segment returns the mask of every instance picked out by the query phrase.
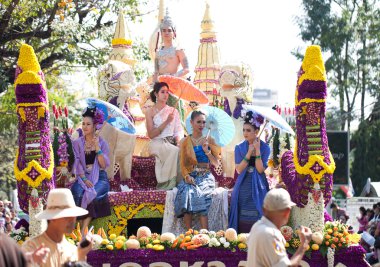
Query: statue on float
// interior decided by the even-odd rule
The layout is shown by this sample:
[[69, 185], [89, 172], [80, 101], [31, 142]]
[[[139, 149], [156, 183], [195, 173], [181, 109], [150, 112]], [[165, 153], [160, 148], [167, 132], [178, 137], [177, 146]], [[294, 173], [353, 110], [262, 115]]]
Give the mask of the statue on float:
[[135, 150], [137, 136], [146, 134], [145, 117], [140, 108], [139, 101], [136, 90], [136, 80], [133, 67], [136, 62], [133, 56], [132, 41], [127, 35], [123, 13], [120, 12], [116, 26], [114, 37], [112, 41], [112, 50], [108, 62], [99, 68], [98, 75], [98, 90], [99, 98], [118, 106], [130, 119], [135, 124], [137, 135], [128, 134], [117, 129], [108, 124], [104, 125], [100, 132], [100, 136], [108, 142], [110, 150], [109, 156], [110, 160], [110, 166], [107, 170], [107, 174], [110, 180], [113, 178], [119, 168], [121, 181], [131, 177], [132, 156]]
[[34, 215], [43, 210], [49, 191], [55, 187], [54, 178], [54, 154], [52, 148], [50, 139], [49, 118], [49, 110], [47, 90], [44, 76], [32, 47], [23, 43], [21, 47], [16, 69], [15, 82], [16, 106], [18, 118], [18, 129], [19, 133], [17, 154], [14, 165], [15, 176], [17, 180], [18, 199], [20, 207], [24, 212], [29, 213], [30, 219], [30, 236], [38, 235], [42, 232], [44, 227], [43, 222], [34, 219]]
[[[170, 75], [183, 78], [189, 73], [189, 65], [187, 57], [183, 49], [175, 43], [177, 36], [175, 27], [167, 9], [166, 14], [153, 34], [150, 40], [150, 54], [154, 64], [154, 69], [153, 82], [157, 81], [159, 75]], [[176, 97], [169, 95], [168, 105], [173, 107], [178, 103]], [[184, 119], [185, 113], [180, 102], [179, 104], [178, 109], [182, 122]], [[162, 2], [160, 2], [160, 11], [162, 8]], [[181, 65], [183, 69], [179, 69]]]
[[[224, 111], [231, 116], [235, 125], [235, 129], [242, 129], [244, 121], [241, 116], [241, 112], [243, 108], [242, 105], [252, 103], [253, 93], [253, 80], [251, 67], [244, 63], [240, 63], [242, 64], [226, 65], [221, 68], [219, 79], [220, 87], [220, 94], [224, 99]], [[242, 131], [237, 130], [233, 140], [227, 146], [222, 148], [222, 159], [224, 174], [225, 177], [234, 177], [235, 169], [234, 161], [234, 153], [235, 145], [239, 143], [244, 139]]]
[[288, 151], [283, 154], [281, 162], [282, 179], [286, 186], [291, 196], [293, 202], [298, 205], [292, 209], [291, 223], [296, 229], [300, 224], [309, 227], [314, 232], [322, 232], [324, 225], [324, 206], [329, 202], [331, 198], [333, 179], [333, 175], [335, 168], [334, 160], [329, 149], [326, 131], [326, 106], [327, 88], [325, 68], [321, 52], [320, 47], [314, 45], [307, 48], [298, 76], [295, 98], [296, 118], [296, 140], [294, 152]]

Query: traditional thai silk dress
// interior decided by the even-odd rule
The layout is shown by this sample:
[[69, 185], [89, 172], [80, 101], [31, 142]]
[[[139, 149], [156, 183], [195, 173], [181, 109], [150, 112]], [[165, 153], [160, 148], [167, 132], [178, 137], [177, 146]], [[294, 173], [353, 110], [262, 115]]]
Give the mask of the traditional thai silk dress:
[[[248, 233], [255, 222], [261, 218], [263, 214], [262, 207], [264, 198], [269, 189], [268, 183], [266, 179], [265, 173], [260, 174], [255, 167], [255, 158], [251, 157], [248, 166], [239, 174], [232, 193], [230, 209], [229, 223], [229, 227], [233, 228], [240, 233]], [[235, 146], [235, 163], [239, 165], [244, 158], [248, 151], [248, 141], [244, 141]], [[266, 169], [270, 150], [269, 146], [264, 142], [260, 140], [260, 153], [263, 164], [264, 170]]]
[[[75, 174], [77, 178], [71, 189], [76, 205], [86, 209], [89, 211], [88, 217], [89, 216], [93, 218], [105, 217], [111, 214], [108, 198], [108, 194], [110, 187], [106, 171], [100, 168], [97, 157], [96, 152], [92, 151], [87, 155], [85, 151], [85, 140], [83, 136], [76, 139], [73, 143], [73, 147], [75, 156], [75, 160], [73, 168]], [[99, 138], [99, 143], [106, 165], [106, 169], [109, 165], [109, 157], [108, 159], [109, 149], [108, 144], [101, 138]], [[81, 174], [85, 174], [86, 178], [95, 186], [89, 189], [79, 176]]]
[[[186, 183], [183, 179], [177, 186], [178, 190], [175, 200], [175, 214], [178, 218], [183, 217], [185, 213], [198, 214], [207, 216], [209, 207], [210, 207], [212, 199], [212, 193], [215, 188], [215, 180], [210, 171], [209, 159], [202, 149], [202, 146], [194, 146], [189, 135], [182, 141], [181, 145], [180, 164], [183, 177], [189, 175], [195, 179], [195, 185]], [[219, 157], [221, 150], [211, 139], [209, 145], [212, 155]], [[208, 167], [204, 167], [204, 163], [208, 163]], [[196, 165], [203, 163], [201, 167]]]
[[179, 149], [174, 143], [175, 137], [183, 138], [184, 132], [179, 117], [178, 111], [167, 105], [157, 113], [153, 118], [153, 124], [155, 128], [160, 126], [174, 110], [174, 118], [172, 122], [168, 124], [160, 134], [151, 140], [149, 147], [150, 154], [155, 156], [155, 173], [157, 181], [157, 188], [168, 190], [174, 188], [176, 184], [176, 179], [178, 167], [178, 159]]

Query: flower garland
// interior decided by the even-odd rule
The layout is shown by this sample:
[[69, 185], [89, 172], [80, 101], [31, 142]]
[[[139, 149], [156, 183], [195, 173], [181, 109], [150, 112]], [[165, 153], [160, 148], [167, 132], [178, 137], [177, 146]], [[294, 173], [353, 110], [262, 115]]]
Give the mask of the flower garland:
[[133, 41], [130, 39], [119, 38], [115, 38], [113, 39], [112, 40], [112, 46], [124, 45], [128, 46], [132, 46]]
[[[47, 170], [40, 165], [36, 160], [33, 160], [28, 163], [27, 167], [20, 171], [17, 164], [17, 160], [19, 155], [19, 149], [17, 149], [16, 155], [16, 159], [14, 163], [14, 168], [16, 180], [19, 181], [24, 180], [28, 185], [29, 186], [35, 188], [39, 186], [45, 179], [51, 179], [53, 175], [54, 165], [54, 154], [51, 144], [50, 146], [50, 164], [48, 169]], [[29, 177], [28, 173], [32, 170], [33, 167], [39, 174], [38, 176], [34, 181], [33, 179]]]
[[[313, 232], [312, 235], [312, 239], [310, 242], [306, 255], [313, 251], [318, 251], [325, 257], [327, 256], [328, 261], [334, 261], [334, 256], [335, 250], [339, 250], [347, 248], [351, 246], [355, 246], [359, 244], [361, 238], [360, 234], [350, 234], [348, 231], [348, 225], [342, 223], [338, 221], [332, 222], [327, 222], [321, 231]], [[294, 254], [300, 244], [300, 242], [298, 234], [298, 230], [294, 230], [288, 226], [284, 226], [280, 229], [286, 241], [286, 248], [288, 253]], [[332, 252], [328, 253], [330, 249]]]
[[[156, 234], [158, 233], [152, 233], [148, 227], [142, 226], [137, 231], [137, 236], [131, 235], [128, 239], [126, 236], [113, 234], [107, 235], [103, 228], [98, 228], [97, 235], [93, 234], [93, 239], [95, 242], [95, 248], [101, 250], [106, 250], [110, 251], [115, 250], [138, 249], [150, 249], [159, 251], [168, 250], [192, 250], [204, 247], [214, 247], [233, 251], [240, 250], [246, 251], [249, 234], [239, 234], [238, 236], [234, 229], [230, 228], [225, 231], [221, 230], [217, 232], [204, 229], [199, 230], [190, 229], [186, 232], [176, 237], [174, 234], [170, 233]], [[79, 224], [78, 224], [76, 229], [73, 230], [72, 233], [66, 236], [69, 242], [76, 244], [80, 241], [82, 236]], [[88, 229], [85, 229], [83, 234], [87, 235]]]
[[304, 98], [300, 100], [298, 98], [298, 90], [296, 90], [295, 95], [295, 106], [300, 106], [301, 103], [311, 103], [315, 102], [320, 103], [324, 103], [327, 101], [324, 99], [318, 99], [308, 98]]
[[[329, 166], [328, 164], [324, 162], [324, 156], [318, 155], [309, 155], [308, 162], [303, 166], [300, 165], [298, 161], [297, 148], [297, 144], [295, 144], [295, 148], [294, 150], [293, 157], [295, 168], [297, 172], [298, 173], [302, 175], [310, 175], [315, 183], [319, 183], [321, 179], [325, 173], [329, 174], [333, 174], [336, 167], [335, 162], [332, 155], [330, 151], [329, 152], [329, 158], [330, 162]], [[322, 167], [322, 169], [319, 173], [315, 173], [312, 167], [312, 166], [317, 163]]]
[[22, 245], [25, 241], [29, 239], [29, 234], [24, 227], [20, 227], [19, 229], [14, 230], [9, 234], [11, 238], [15, 240], [19, 245]]

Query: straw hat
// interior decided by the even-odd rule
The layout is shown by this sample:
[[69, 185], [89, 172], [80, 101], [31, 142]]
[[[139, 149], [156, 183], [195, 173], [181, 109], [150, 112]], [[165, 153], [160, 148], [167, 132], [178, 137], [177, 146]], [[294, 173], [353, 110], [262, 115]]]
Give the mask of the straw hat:
[[52, 219], [57, 219], [67, 217], [75, 217], [82, 216], [88, 214], [88, 211], [82, 208], [76, 206], [74, 201], [73, 196], [70, 190], [65, 188], [61, 188], [57, 189], [54, 189], [49, 192], [47, 200], [47, 204], [46, 209], [36, 215], [35, 218], [40, 220], [43, 219], [51, 220]]

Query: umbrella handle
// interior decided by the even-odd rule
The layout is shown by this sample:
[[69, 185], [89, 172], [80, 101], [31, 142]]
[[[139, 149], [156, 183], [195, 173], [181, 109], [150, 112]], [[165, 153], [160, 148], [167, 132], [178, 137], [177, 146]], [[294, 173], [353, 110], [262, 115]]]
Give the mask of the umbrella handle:
[[259, 133], [258, 137], [259, 139], [261, 135], [269, 121], [267, 120], [266, 119], [264, 126], [263, 127]]
[[206, 136], [206, 140], [208, 140], [210, 133], [211, 129], [209, 128]]
[[174, 105], [175, 110], [178, 106], [178, 103], [181, 99], [182, 93], [183, 95], [183, 91], [181, 88], [181, 93], [178, 98]]

